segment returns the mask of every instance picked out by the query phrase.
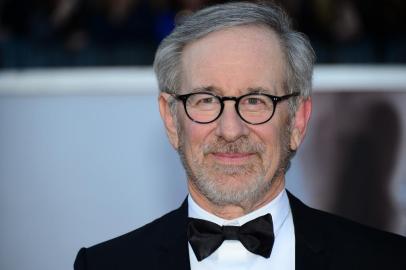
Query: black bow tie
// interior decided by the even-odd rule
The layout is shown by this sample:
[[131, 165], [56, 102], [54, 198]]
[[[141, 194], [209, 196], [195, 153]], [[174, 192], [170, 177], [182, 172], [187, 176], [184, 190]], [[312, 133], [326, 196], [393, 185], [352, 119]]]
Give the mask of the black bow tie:
[[209, 256], [222, 244], [224, 240], [239, 240], [246, 249], [251, 252], [269, 259], [271, 253], [274, 241], [273, 225], [272, 218], [270, 214], [265, 215], [248, 222], [241, 226], [220, 226], [214, 223], [201, 219], [189, 218], [188, 223], [188, 229], [187, 231], [189, 242], [199, 262]]

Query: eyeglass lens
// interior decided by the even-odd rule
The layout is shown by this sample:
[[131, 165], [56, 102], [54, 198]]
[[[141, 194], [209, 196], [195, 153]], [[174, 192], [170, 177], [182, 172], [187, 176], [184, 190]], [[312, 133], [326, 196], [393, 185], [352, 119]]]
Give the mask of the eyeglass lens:
[[[238, 103], [236, 107], [241, 118], [246, 121], [252, 123], [260, 123], [268, 120], [272, 116], [274, 108], [274, 103], [268, 96], [256, 94], [252, 94], [241, 97], [237, 101]], [[216, 119], [222, 111], [222, 107], [221, 100], [216, 96], [206, 93], [197, 93], [189, 96], [186, 102], [186, 109], [189, 116], [195, 121], [203, 123], [207, 123]]]

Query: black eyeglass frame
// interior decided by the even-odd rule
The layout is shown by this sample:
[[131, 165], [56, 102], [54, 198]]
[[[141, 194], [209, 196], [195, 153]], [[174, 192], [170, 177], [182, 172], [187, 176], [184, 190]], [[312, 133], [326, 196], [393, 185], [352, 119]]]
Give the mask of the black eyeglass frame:
[[[275, 113], [276, 109], [278, 103], [292, 97], [299, 96], [301, 93], [296, 92], [282, 96], [276, 96], [268, 94], [262, 93], [249, 93], [238, 97], [234, 96], [224, 96], [222, 97], [209, 92], [193, 92], [195, 93], [183, 94], [184, 95], [170, 94], [175, 98], [182, 101], [186, 114], [191, 121], [201, 124], [208, 124], [213, 122], [217, 120], [221, 115], [224, 109], [224, 101], [232, 100], [235, 101], [235, 109], [239, 117], [245, 122], [252, 125], [258, 125], [263, 124], [267, 122], [272, 118]], [[273, 103], [273, 111], [269, 118], [264, 121], [257, 123], [253, 123], [243, 118], [239, 111], [239, 106], [240, 100], [251, 95], [258, 95], [265, 96], [271, 99]], [[190, 96], [196, 95], [197, 94], [206, 94], [217, 98], [220, 102], [221, 107], [219, 112], [217, 116], [213, 120], [206, 122], [198, 121], [192, 118], [189, 114], [187, 108], [187, 101]]]

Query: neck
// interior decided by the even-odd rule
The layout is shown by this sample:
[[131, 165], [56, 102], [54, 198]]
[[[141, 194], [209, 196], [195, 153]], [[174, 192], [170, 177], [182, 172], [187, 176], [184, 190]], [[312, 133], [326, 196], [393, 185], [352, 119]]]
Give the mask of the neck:
[[221, 218], [229, 220], [235, 219], [245, 215], [258, 209], [270, 202], [281, 193], [285, 186], [285, 182], [284, 175], [280, 177], [275, 179], [270, 189], [261, 199], [256, 202], [250, 202], [249, 204], [233, 205], [235, 204], [218, 205], [212, 202], [197, 190], [195, 186], [188, 180], [188, 186], [189, 192], [195, 202], [202, 208], [206, 211], [215, 215]]

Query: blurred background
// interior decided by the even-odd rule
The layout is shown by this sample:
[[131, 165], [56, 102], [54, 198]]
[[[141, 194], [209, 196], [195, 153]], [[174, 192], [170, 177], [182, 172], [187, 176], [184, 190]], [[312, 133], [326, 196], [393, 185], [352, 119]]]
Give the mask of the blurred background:
[[[204, 6], [228, 1], [206, 0], [35, 0], [0, 0], [0, 67], [13, 68], [71, 66], [130, 65], [151, 65], [157, 44], [188, 14]], [[404, 63], [406, 59], [406, 31], [405, 0], [286, 0], [278, 1], [294, 19], [295, 27], [309, 36], [317, 53], [319, 63]]]
[[[190, 13], [204, 6], [229, 1], [179, 0], [0, 0], [0, 269], [9, 270], [34, 269], [48, 270], [71, 269], [77, 252], [81, 246], [90, 246], [134, 229], [177, 207], [187, 195], [184, 171], [175, 152], [168, 143], [157, 109], [157, 86], [151, 66], [156, 48], [161, 40]], [[292, 16], [295, 27], [309, 36], [317, 55], [314, 83], [314, 109], [308, 133], [303, 146], [295, 157], [287, 176], [288, 189], [309, 205], [341, 215], [364, 224], [406, 236], [406, 32], [406, 2], [401, 0], [285, 0], [280, 2]]]

